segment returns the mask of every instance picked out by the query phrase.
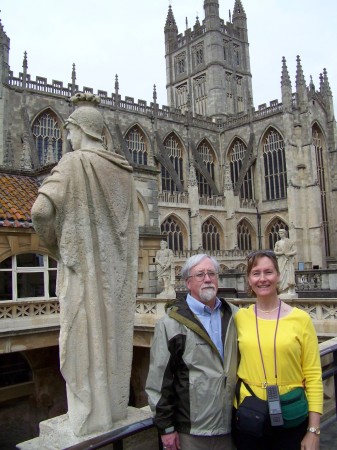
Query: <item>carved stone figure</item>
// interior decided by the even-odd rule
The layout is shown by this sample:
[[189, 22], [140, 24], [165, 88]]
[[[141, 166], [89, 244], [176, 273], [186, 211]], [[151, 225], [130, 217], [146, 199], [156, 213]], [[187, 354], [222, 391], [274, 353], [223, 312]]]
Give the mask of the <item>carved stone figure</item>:
[[78, 94], [71, 99], [79, 105], [65, 123], [74, 152], [66, 153], [39, 189], [39, 195], [32, 209], [32, 216], [35, 229], [53, 256], [59, 260], [58, 271], [57, 293], [60, 304], [60, 362], [62, 374], [66, 381], [69, 419], [73, 432], [79, 436], [111, 429], [114, 422], [127, 416], [127, 410], [132, 357], [134, 316], [137, 278], [138, 228], [136, 212], [136, 194], [131, 167], [123, 157], [105, 150], [102, 142], [103, 118], [99, 111], [94, 107], [98, 97], [91, 94]]
[[160, 244], [161, 249], [157, 251], [155, 261], [157, 265], [157, 272], [158, 280], [162, 282], [163, 286], [163, 291], [156, 297], [171, 298], [175, 298], [176, 294], [174, 289], [175, 279], [173, 260], [174, 255], [171, 249], [167, 248], [167, 241], [162, 240]]
[[293, 240], [287, 237], [287, 231], [284, 229], [280, 229], [278, 233], [280, 238], [275, 245], [274, 251], [277, 257], [280, 273], [280, 278], [279, 287], [280, 293], [291, 294], [295, 294], [295, 287], [296, 283], [295, 280], [294, 257], [297, 253], [296, 246]]

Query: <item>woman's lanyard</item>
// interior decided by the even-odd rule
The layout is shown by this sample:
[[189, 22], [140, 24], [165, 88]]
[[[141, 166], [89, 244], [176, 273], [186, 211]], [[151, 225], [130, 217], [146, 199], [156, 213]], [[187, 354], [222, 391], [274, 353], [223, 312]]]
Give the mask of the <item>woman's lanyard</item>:
[[[262, 384], [264, 389], [268, 385], [267, 381], [267, 377], [264, 363], [261, 346], [260, 341], [258, 323], [257, 309], [257, 305], [255, 303], [255, 312], [256, 324], [256, 328], [258, 343], [262, 364], [265, 380], [266, 381]], [[277, 320], [275, 332], [274, 337], [274, 367], [276, 384], [277, 386], [277, 371], [276, 350], [276, 339], [279, 321], [281, 308], [281, 302], [279, 299], [279, 304]]]

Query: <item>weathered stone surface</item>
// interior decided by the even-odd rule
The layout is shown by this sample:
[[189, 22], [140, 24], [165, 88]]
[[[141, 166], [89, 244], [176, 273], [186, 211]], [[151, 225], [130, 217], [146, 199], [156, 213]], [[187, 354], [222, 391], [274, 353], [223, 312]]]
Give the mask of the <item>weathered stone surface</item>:
[[[44, 241], [49, 250], [59, 262], [57, 292], [60, 304], [60, 360], [61, 370], [67, 385], [68, 413], [73, 432], [77, 435], [109, 430], [116, 420], [125, 417], [129, 398], [129, 385], [131, 370], [133, 335], [133, 320], [136, 297], [137, 275], [138, 235], [136, 206], [136, 194], [132, 174], [132, 169], [124, 158], [104, 149], [102, 139], [103, 118], [95, 107], [81, 104], [68, 119], [66, 124], [74, 151], [65, 155], [42, 185], [32, 211], [32, 217], [36, 231]], [[89, 96], [92, 101], [96, 96]]]

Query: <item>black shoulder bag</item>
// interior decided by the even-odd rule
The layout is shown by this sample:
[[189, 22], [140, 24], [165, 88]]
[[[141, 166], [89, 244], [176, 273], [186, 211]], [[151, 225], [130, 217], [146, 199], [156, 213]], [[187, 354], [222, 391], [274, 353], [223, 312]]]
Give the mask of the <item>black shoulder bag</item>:
[[[256, 396], [252, 389], [243, 380], [239, 379], [236, 385], [236, 398], [238, 406], [235, 419], [236, 430], [257, 437], [261, 437], [267, 434], [267, 432], [270, 427], [270, 421], [268, 405], [267, 401], [263, 400]], [[239, 405], [241, 383], [243, 383], [246, 388], [251, 395], [244, 398], [243, 402]]]

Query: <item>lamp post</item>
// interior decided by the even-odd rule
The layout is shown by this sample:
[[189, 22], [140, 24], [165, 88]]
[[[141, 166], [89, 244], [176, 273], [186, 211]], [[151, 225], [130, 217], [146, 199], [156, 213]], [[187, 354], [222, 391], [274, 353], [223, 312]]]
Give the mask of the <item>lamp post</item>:
[[258, 249], [261, 250], [262, 248], [262, 244], [261, 227], [261, 215], [258, 209], [258, 207], [256, 207], [257, 221], [258, 239]]

